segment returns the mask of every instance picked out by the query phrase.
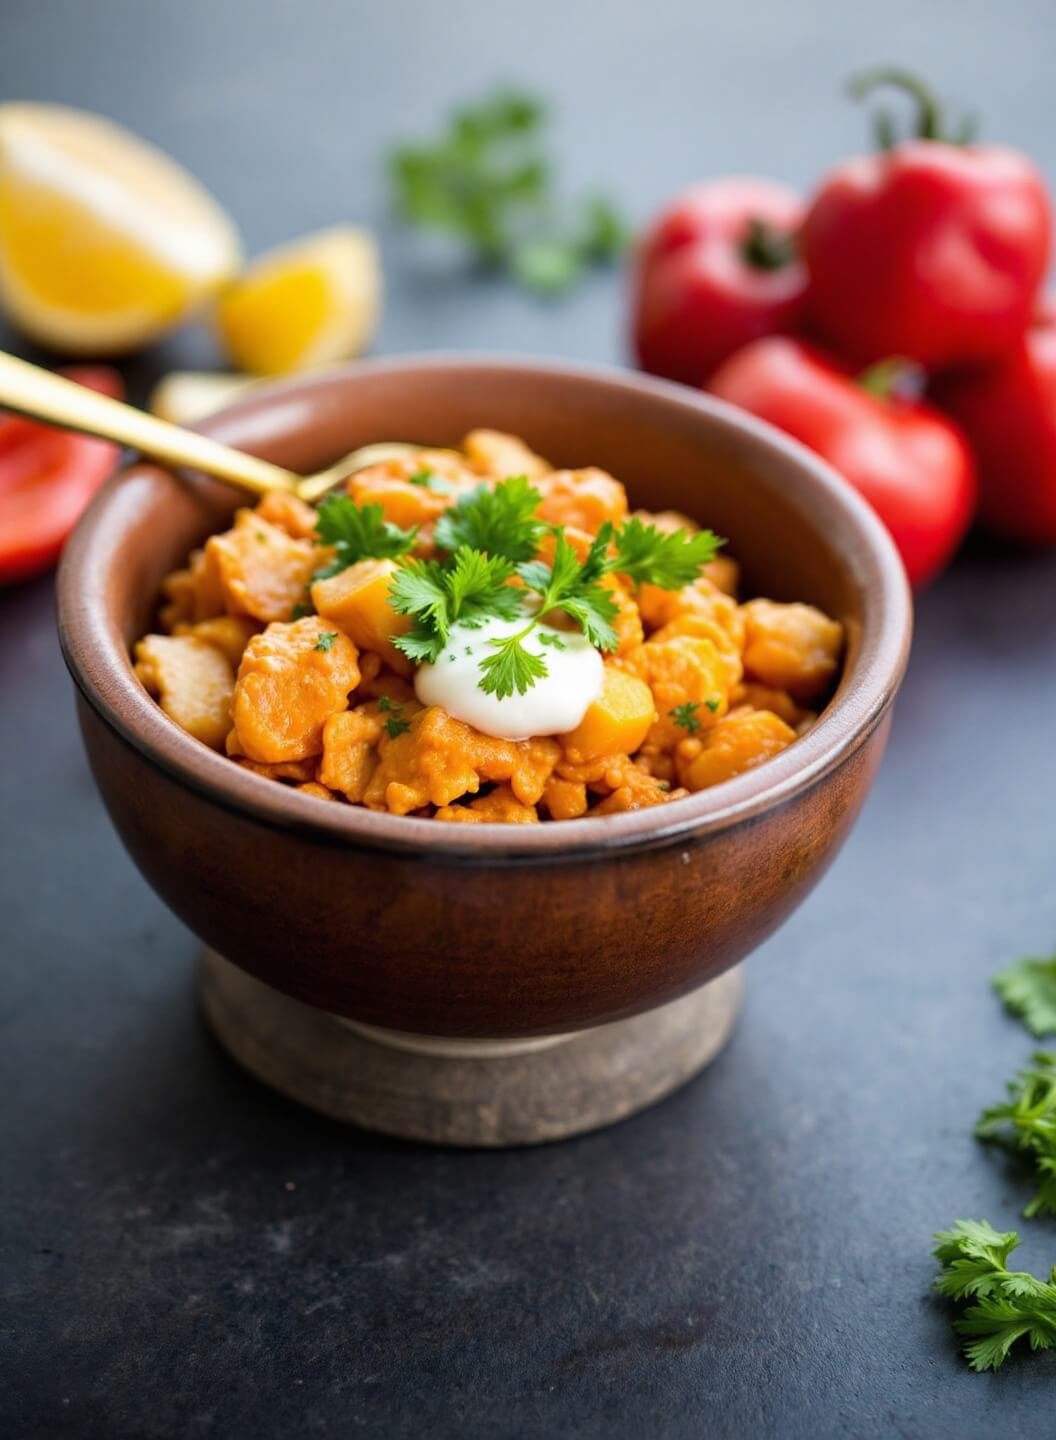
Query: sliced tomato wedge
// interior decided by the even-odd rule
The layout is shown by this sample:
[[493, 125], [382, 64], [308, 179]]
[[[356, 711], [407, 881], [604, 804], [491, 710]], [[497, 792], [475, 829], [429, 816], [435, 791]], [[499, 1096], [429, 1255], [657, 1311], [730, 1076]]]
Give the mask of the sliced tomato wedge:
[[[54, 566], [69, 535], [86, 506], [116, 465], [120, 446], [78, 435], [0, 412], [0, 585], [23, 580]], [[61, 373], [89, 388], [120, 399], [123, 393], [121, 374], [109, 367], [74, 367]]]

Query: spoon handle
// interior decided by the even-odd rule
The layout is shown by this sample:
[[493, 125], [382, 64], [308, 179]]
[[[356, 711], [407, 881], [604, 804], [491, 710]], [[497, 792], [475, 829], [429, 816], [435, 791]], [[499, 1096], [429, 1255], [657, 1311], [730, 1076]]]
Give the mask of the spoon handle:
[[118, 443], [169, 464], [198, 470], [259, 495], [274, 491], [296, 491], [301, 476], [192, 431], [184, 429], [0, 351], [0, 407], [40, 421]]

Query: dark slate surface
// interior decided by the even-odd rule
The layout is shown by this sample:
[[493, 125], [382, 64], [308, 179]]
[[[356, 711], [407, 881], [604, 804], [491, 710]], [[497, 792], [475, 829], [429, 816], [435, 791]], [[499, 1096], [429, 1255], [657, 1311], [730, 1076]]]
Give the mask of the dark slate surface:
[[[0, 838], [3, 1185], [0, 1430], [5, 1436], [410, 1436], [1051, 1437], [1056, 1354], [1014, 1362], [998, 1377], [973, 1377], [957, 1357], [944, 1312], [930, 1297], [929, 1233], [963, 1214], [1015, 1225], [1024, 1185], [969, 1138], [970, 1121], [1028, 1050], [1027, 1037], [1000, 1013], [986, 979], [1010, 955], [1054, 944], [1052, 711], [1056, 698], [1056, 561], [975, 550], [920, 605], [918, 639], [886, 766], [858, 829], [819, 892], [751, 962], [748, 1007], [731, 1047], [708, 1075], [655, 1110], [606, 1133], [529, 1154], [440, 1154], [345, 1132], [279, 1101], [236, 1071], [205, 1034], [193, 1006], [194, 941], [143, 885], [110, 832], [80, 753], [45, 580], [0, 597]], [[518, 77], [556, 98], [567, 183], [607, 182], [641, 215], [686, 177], [720, 169], [764, 169], [804, 184], [861, 132], [836, 92], [846, 70], [874, 57], [917, 60], [988, 113], [991, 132], [1028, 145], [1055, 171], [1049, 6], [1032, 4], [740, 5], [411, 4], [159, 4], [13, 0], [2, 14], [0, 93], [102, 108], [175, 151], [226, 197], [254, 247], [347, 214], [384, 224], [375, 162], [382, 142], [499, 75]], [[386, 230], [391, 295], [380, 347], [494, 346], [615, 360], [621, 351], [617, 281], [602, 277], [561, 306], [538, 306], [504, 287], [425, 272]], [[137, 385], [175, 361], [209, 362], [208, 341], [189, 334], [138, 364]], [[1024, 1261], [1038, 1269], [1056, 1259], [1056, 1224], [1027, 1225]]]

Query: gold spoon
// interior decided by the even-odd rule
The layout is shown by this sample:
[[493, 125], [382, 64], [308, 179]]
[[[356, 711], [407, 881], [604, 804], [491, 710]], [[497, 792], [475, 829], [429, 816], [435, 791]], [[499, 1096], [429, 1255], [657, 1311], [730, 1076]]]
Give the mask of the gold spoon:
[[384, 461], [404, 457], [422, 448], [405, 442], [382, 442], [361, 447], [326, 469], [306, 477], [139, 410], [0, 351], [0, 407], [34, 419], [120, 444], [172, 465], [198, 470], [258, 495], [279, 491], [291, 493], [312, 504], [356, 471]]

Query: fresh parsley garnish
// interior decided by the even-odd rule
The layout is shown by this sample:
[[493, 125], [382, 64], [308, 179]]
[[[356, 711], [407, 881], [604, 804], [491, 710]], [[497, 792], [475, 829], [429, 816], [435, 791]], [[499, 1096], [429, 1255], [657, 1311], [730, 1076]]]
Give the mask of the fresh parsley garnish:
[[941, 1293], [956, 1302], [971, 1301], [954, 1322], [955, 1329], [964, 1337], [964, 1354], [975, 1371], [998, 1370], [1016, 1342], [1025, 1338], [1033, 1350], [1056, 1347], [1056, 1265], [1046, 1281], [1026, 1271], [1009, 1271], [1006, 1261], [1020, 1243], [1017, 1232], [998, 1233], [985, 1221], [958, 1220], [950, 1231], [937, 1233], [934, 1254], [943, 1268], [934, 1285]]
[[1016, 961], [995, 976], [992, 983], [1007, 1010], [1020, 1018], [1029, 1030], [1039, 1038], [1056, 1034], [1056, 954], [1047, 958], [1025, 957]]
[[696, 734], [702, 727], [702, 723], [695, 713], [699, 707], [699, 702], [690, 701], [675, 707], [668, 712], [670, 716], [678, 726], [684, 729], [691, 735]]
[[535, 514], [543, 498], [524, 475], [508, 478], [493, 488], [481, 485], [443, 513], [436, 522], [434, 536], [437, 547], [450, 553], [466, 547], [518, 563], [527, 561], [535, 555], [546, 526]]
[[713, 714], [718, 712], [721, 703], [719, 699], [715, 698], [708, 698], [703, 702], [708, 710]]
[[501, 556], [486, 555], [479, 550], [462, 547], [455, 554], [453, 563], [446, 566], [435, 560], [412, 559], [404, 563], [394, 574], [389, 597], [397, 613], [412, 616], [415, 621], [410, 631], [394, 638], [394, 643], [414, 662], [434, 662], [444, 648], [451, 628], [457, 622], [475, 629], [491, 618], [514, 618], [520, 613], [521, 595], [507, 583], [515, 572], [514, 566]]
[[1039, 1051], [1034, 1053], [1032, 1067], [1021, 1071], [1007, 1086], [1007, 1099], [984, 1110], [977, 1124], [975, 1134], [981, 1139], [998, 1143], [1011, 1150], [1027, 1154], [1033, 1163], [1039, 1185], [1038, 1192], [1024, 1210], [1024, 1216], [1030, 1218], [1042, 1214], [1056, 1214], [1056, 1053]]
[[378, 700], [378, 710], [388, 715], [382, 726], [393, 740], [410, 729], [410, 722], [403, 718], [403, 707], [392, 702], [389, 697], [382, 695]]
[[612, 203], [598, 195], [576, 206], [560, 203], [551, 186], [551, 165], [540, 140], [547, 116], [543, 105], [533, 97], [508, 90], [454, 112], [445, 130], [430, 144], [398, 146], [388, 162], [395, 208], [403, 219], [421, 228], [444, 231], [461, 239], [475, 260], [484, 267], [507, 270], [526, 288], [549, 295], [565, 291], [582, 278], [587, 266], [611, 262], [626, 249], [628, 231]]
[[[434, 662], [444, 648], [452, 627], [458, 623], [477, 628], [490, 619], [525, 620], [513, 634], [489, 641], [492, 652], [481, 662], [479, 688], [500, 698], [524, 692], [549, 673], [545, 658], [524, 643], [534, 633], [540, 644], [562, 649], [566, 642], [538, 626], [556, 610], [575, 620], [590, 644], [603, 651], [615, 651], [619, 640], [613, 625], [619, 611], [604, 578], [621, 573], [635, 583], [676, 590], [693, 581], [723, 543], [709, 531], [667, 534], [634, 518], [618, 528], [605, 522], [582, 560], [561, 529], [546, 526], [536, 515], [542, 498], [525, 476], [514, 476], [491, 488], [482, 485], [439, 516], [434, 533], [436, 545], [448, 557], [434, 560], [409, 559], [399, 567], [389, 591], [396, 612], [413, 617], [413, 626], [394, 642], [415, 663]], [[547, 532], [554, 538], [551, 560], [536, 558]]]
[[412, 550], [417, 534], [417, 528], [406, 530], [386, 520], [382, 506], [373, 502], [359, 507], [346, 495], [335, 494], [326, 497], [318, 507], [316, 535], [322, 544], [335, 546], [336, 554], [332, 563], [315, 571], [314, 580], [327, 578], [366, 558], [398, 558]]
[[563, 638], [555, 631], [539, 630], [538, 635], [539, 643], [559, 651], [563, 651], [567, 649], [567, 645]]
[[639, 585], [646, 582], [667, 589], [679, 589], [694, 582], [704, 565], [713, 560], [724, 542], [708, 528], [692, 533], [682, 529], [663, 531], [632, 516], [620, 528], [615, 535], [618, 562], [612, 567]]
[[294, 605], [291, 615], [291, 620], [294, 622], [307, 617], [315, 613], [313, 605], [308, 601], [301, 601]]
[[325, 632], [320, 633], [313, 647], [314, 650], [325, 653], [330, 651], [337, 636], [337, 632]]

